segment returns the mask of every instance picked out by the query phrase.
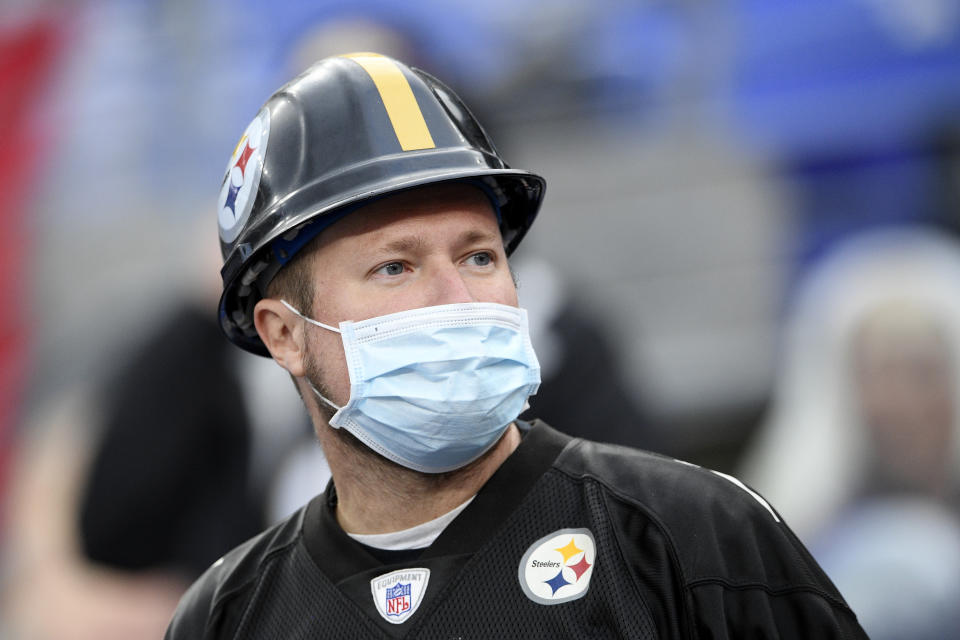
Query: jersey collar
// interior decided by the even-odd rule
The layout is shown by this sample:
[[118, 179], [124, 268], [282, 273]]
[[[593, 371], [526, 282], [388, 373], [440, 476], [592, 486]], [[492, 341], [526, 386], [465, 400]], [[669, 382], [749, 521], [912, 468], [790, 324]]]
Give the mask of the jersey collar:
[[[527, 430], [520, 424], [524, 437], [520, 444], [486, 483], [467, 507], [421, 555], [422, 559], [451, 555], [471, 554], [480, 548], [491, 535], [515, 510], [530, 491], [535, 483], [550, 467], [572, 438], [556, 431], [541, 421], [535, 419]], [[303, 539], [307, 550], [318, 567], [335, 583], [361, 572], [386, 567], [359, 543], [347, 536], [335, 519], [336, 492], [332, 480], [326, 492], [313, 499], [306, 509], [303, 528]]]

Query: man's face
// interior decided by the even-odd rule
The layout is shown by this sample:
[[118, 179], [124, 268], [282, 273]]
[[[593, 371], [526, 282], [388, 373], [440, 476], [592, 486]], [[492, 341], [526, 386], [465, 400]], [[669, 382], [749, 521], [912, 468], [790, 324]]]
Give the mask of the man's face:
[[[517, 306], [517, 296], [493, 208], [479, 189], [465, 185], [447, 185], [417, 189], [378, 201], [344, 217], [320, 235], [311, 265], [315, 302], [308, 315], [332, 326], [347, 320], [357, 321], [410, 309], [461, 302], [490, 302]], [[340, 335], [315, 327], [307, 330], [308, 373], [333, 402], [342, 406], [349, 398], [349, 378]]]

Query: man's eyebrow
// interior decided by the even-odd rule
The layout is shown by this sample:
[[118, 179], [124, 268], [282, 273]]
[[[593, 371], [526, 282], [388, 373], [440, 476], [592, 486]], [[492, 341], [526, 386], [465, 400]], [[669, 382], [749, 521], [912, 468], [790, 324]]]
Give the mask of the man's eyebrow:
[[377, 253], [402, 253], [416, 251], [424, 245], [424, 240], [422, 236], [416, 235], [410, 235], [392, 240], [389, 242], [376, 248]]
[[459, 243], [463, 245], [495, 241], [500, 242], [500, 234], [474, 229], [463, 232], [459, 238]]
[[[419, 235], [409, 235], [394, 239], [375, 248], [375, 252], [384, 254], [414, 252], [422, 248], [425, 244], [425, 239]], [[457, 239], [456, 244], [460, 246], [482, 243], [501, 242], [499, 234], [475, 229], [471, 229], [463, 232]]]

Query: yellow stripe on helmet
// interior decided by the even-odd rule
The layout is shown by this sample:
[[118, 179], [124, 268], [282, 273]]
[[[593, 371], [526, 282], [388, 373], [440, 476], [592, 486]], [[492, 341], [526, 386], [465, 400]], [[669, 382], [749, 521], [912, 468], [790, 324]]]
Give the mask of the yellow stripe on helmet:
[[355, 53], [342, 56], [353, 60], [363, 67], [373, 80], [382, 100], [401, 147], [405, 151], [434, 148], [435, 144], [423, 116], [409, 83], [398, 66], [390, 59], [376, 53]]

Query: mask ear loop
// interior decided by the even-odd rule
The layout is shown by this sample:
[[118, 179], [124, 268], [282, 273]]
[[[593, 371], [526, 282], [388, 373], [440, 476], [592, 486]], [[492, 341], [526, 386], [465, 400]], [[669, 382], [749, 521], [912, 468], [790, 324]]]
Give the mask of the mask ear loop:
[[281, 299], [280, 302], [290, 311], [305, 321], [312, 324], [336, 333], [342, 333], [339, 329], [323, 323], [308, 317], [303, 314], [285, 300]]
[[[309, 323], [337, 333], [341, 333], [338, 329], [310, 318], [300, 312], [285, 300], [281, 299], [280, 302], [290, 311], [305, 321]], [[309, 378], [306, 378], [308, 385], [320, 400], [339, 413], [341, 408], [333, 403], [321, 394]]]

